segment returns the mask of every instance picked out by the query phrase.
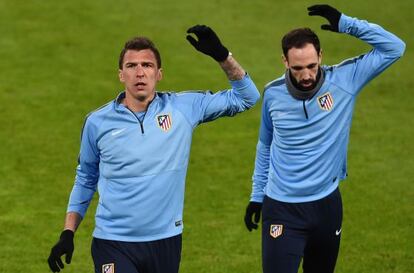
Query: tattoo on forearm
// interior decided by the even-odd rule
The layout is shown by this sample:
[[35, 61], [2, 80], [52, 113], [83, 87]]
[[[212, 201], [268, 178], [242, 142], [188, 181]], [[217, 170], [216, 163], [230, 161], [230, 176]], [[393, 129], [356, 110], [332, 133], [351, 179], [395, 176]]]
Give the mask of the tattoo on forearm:
[[230, 56], [224, 61], [219, 63], [222, 68], [226, 74], [229, 80], [239, 80], [243, 78], [246, 73], [245, 71], [235, 59], [231, 56]]

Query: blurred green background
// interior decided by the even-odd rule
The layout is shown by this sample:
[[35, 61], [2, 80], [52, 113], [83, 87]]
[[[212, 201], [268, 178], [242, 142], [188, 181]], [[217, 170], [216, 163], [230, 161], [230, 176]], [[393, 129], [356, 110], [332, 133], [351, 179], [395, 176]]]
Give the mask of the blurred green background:
[[[280, 38], [292, 28], [307, 26], [315, 29], [321, 40], [325, 64], [333, 64], [370, 50], [367, 45], [353, 37], [320, 30], [323, 19], [307, 16], [306, 7], [316, 3], [308, 1], [222, 1], [218, 0], [204, 1], [108, 1], [0, 0], [0, 144], [0, 272], [49, 272], [46, 260], [62, 229], [68, 196], [72, 187], [79, 148], [80, 132], [86, 114], [113, 99], [122, 88], [117, 77], [117, 62], [119, 53], [126, 40], [137, 35], [149, 36], [159, 46], [163, 60], [164, 78], [158, 86], [158, 90], [225, 89], [229, 86], [225, 75], [212, 59], [194, 50], [185, 39], [186, 29], [195, 24], [207, 24], [217, 32], [223, 42], [253, 78], [261, 91], [267, 82], [280, 76], [284, 70], [281, 60]], [[414, 264], [414, 146], [413, 141], [414, 85], [412, 0], [327, 1], [345, 14], [380, 24], [403, 39], [407, 45], [405, 56], [368, 85], [359, 97], [354, 116], [349, 149], [349, 177], [341, 186], [344, 203], [344, 217], [342, 241], [336, 272], [343, 273], [413, 272]], [[181, 272], [224, 272], [250, 273], [261, 272], [260, 232], [247, 233], [243, 221], [244, 211], [249, 199], [260, 116], [260, 105], [234, 118], [225, 118], [201, 126], [195, 131], [187, 181], [184, 217], [185, 223]], [[93, 272], [90, 245], [96, 202], [96, 197], [76, 235], [73, 261], [63, 272]]]

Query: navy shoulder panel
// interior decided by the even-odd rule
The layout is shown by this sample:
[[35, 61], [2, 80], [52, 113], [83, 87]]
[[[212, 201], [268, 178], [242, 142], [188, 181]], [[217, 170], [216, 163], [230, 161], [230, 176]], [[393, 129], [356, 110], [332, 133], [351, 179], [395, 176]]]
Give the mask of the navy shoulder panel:
[[363, 58], [366, 54], [361, 54], [361, 55], [351, 58], [347, 59], [336, 65], [336, 67], [339, 67], [344, 66], [349, 64], [354, 63]]
[[114, 102], [115, 101], [111, 101], [107, 103], [94, 110], [90, 112], [86, 115], [86, 119], [88, 119], [91, 115], [96, 114], [103, 114], [101, 113], [105, 114], [108, 110], [112, 109], [112, 105]]
[[264, 88], [264, 92], [266, 92], [266, 90], [273, 87], [277, 87], [285, 84], [285, 78], [283, 77], [284, 78], [279, 78], [270, 82], [267, 84], [266, 84]]
[[212, 94], [214, 93], [210, 90], [189, 90], [185, 91], [181, 91], [176, 93], [177, 95], [194, 94]]
[[165, 90], [161, 91], [156, 91], [157, 95], [160, 96], [169, 96], [179, 93], [179, 92], [171, 90]]

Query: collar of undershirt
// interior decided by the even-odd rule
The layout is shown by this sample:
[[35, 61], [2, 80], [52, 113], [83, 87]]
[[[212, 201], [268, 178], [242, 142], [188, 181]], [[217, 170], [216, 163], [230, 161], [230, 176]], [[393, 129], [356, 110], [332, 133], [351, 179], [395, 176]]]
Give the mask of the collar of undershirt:
[[287, 88], [289, 92], [295, 99], [302, 100], [307, 100], [313, 97], [319, 90], [324, 82], [325, 77], [325, 73], [323, 69], [319, 68], [318, 76], [319, 76], [318, 82], [314, 88], [310, 90], [302, 90], [297, 87], [293, 82], [290, 73], [289, 69], [286, 70], [285, 75], [286, 80]]

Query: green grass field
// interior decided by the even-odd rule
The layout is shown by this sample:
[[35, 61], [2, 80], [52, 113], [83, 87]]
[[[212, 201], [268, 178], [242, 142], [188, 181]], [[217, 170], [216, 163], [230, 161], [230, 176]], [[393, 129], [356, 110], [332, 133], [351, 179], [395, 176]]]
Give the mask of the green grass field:
[[[49, 272], [46, 261], [51, 247], [57, 240], [63, 224], [68, 196], [72, 187], [79, 148], [80, 132], [85, 115], [113, 98], [122, 87], [117, 78], [117, 58], [125, 40], [137, 35], [147, 35], [157, 43], [163, 57], [164, 78], [158, 90], [223, 89], [228, 87], [225, 75], [212, 59], [195, 51], [185, 39], [186, 28], [199, 23], [210, 25], [237, 59], [249, 72], [261, 91], [266, 83], [282, 74], [280, 39], [284, 33], [295, 27], [308, 26], [316, 30], [322, 42], [325, 64], [333, 64], [369, 50], [368, 46], [354, 38], [320, 30], [323, 19], [306, 16], [306, 7], [316, 2], [259, 0], [255, 1], [160, 1], [102, 1], [0, 0], [0, 144], [0, 272]], [[366, 87], [360, 96], [355, 110], [349, 150], [349, 177], [341, 186], [344, 203], [344, 217], [342, 241], [336, 273], [397, 273], [414, 272], [414, 146], [413, 141], [414, 85], [412, 0], [328, 1], [347, 15], [366, 19], [379, 24], [401, 37], [407, 44], [405, 56]], [[186, 273], [252, 273], [261, 272], [260, 233], [248, 233], [243, 224], [244, 211], [249, 198], [260, 115], [260, 104], [253, 109], [234, 118], [225, 118], [199, 127], [195, 132], [187, 180], [184, 219], [185, 224], [181, 272]], [[64, 272], [94, 272], [89, 249], [94, 224], [95, 200], [76, 235], [74, 259]]]

